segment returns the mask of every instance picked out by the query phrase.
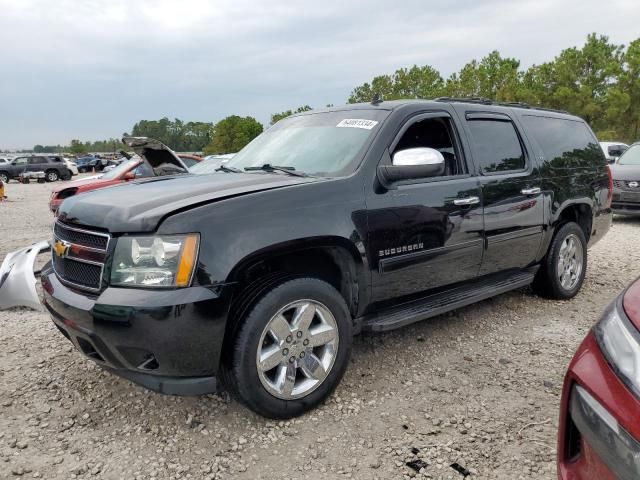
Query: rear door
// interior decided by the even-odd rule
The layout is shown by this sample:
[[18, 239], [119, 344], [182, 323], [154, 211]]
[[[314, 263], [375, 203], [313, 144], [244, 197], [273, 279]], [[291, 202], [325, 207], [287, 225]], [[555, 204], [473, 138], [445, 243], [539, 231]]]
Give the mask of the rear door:
[[27, 171], [32, 172], [38, 172], [45, 171], [48, 165], [47, 158], [39, 156], [29, 157], [27, 167]]
[[464, 124], [468, 135], [471, 151], [480, 181], [483, 196], [485, 246], [480, 275], [526, 267], [535, 261], [542, 238], [544, 215], [543, 198], [539, 169], [536, 161], [526, 142], [517, 118], [507, 108], [500, 111], [483, 111], [482, 105], [457, 105], [456, 109]]
[[372, 192], [367, 198], [368, 246], [373, 263], [373, 297], [375, 302], [415, 294], [477, 277], [482, 255], [482, 197], [479, 182], [470, 172], [450, 107], [444, 105], [441, 111], [428, 111], [413, 115], [405, 121], [394, 141], [390, 144], [380, 164], [390, 163], [393, 154], [401, 150], [418, 147], [429, 147], [440, 151], [445, 158], [446, 170], [443, 176], [403, 182], [391, 189]]

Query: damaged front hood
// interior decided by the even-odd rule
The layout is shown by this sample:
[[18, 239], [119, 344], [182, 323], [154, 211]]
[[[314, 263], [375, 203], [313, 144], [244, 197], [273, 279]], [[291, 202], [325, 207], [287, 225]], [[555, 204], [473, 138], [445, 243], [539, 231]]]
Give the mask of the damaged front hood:
[[172, 177], [163, 177], [134, 182], [89, 192], [65, 200], [58, 211], [60, 220], [90, 227], [97, 227], [105, 229], [112, 233], [129, 233], [154, 231], [161, 220], [172, 212], [223, 199], [262, 191], [318, 181], [316, 178], [295, 177], [278, 174], [248, 173], [220, 173], [206, 175], [183, 175]]

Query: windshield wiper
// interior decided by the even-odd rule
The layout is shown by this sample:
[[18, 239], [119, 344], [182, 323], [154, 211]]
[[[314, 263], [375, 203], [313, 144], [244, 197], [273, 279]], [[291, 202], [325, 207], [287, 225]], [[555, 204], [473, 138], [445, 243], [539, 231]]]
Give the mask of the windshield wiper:
[[244, 170], [249, 171], [259, 171], [272, 172], [277, 171], [282, 172], [288, 174], [292, 176], [303, 177], [308, 177], [309, 175], [303, 172], [296, 172], [294, 167], [288, 166], [279, 166], [268, 164], [263, 164], [262, 166], [246, 167], [245, 166]]
[[223, 171], [229, 173], [243, 173], [243, 171], [239, 169], [233, 167], [229, 167], [224, 165], [220, 165], [219, 167], [214, 170], [217, 171]]

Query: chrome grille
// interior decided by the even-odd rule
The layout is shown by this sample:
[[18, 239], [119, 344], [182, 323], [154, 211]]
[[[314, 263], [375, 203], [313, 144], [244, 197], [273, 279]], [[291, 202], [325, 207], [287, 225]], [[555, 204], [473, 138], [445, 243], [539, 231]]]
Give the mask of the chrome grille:
[[57, 238], [76, 244], [97, 249], [106, 250], [109, 239], [108, 235], [101, 233], [95, 233], [62, 224], [61, 222], [56, 222], [54, 229], [54, 234]]
[[110, 236], [105, 233], [86, 230], [57, 221], [54, 227], [54, 244], [52, 250], [52, 264], [57, 277], [64, 283], [75, 288], [96, 292], [100, 290], [102, 285], [102, 276], [107, 255]]
[[[637, 187], [630, 187], [628, 183], [633, 182], [633, 180], [614, 180], [614, 186], [620, 189], [625, 191], [629, 191], [640, 192], [640, 186]], [[639, 186], [640, 184], [640, 180], [636, 180], [638, 181], [635, 181]]]

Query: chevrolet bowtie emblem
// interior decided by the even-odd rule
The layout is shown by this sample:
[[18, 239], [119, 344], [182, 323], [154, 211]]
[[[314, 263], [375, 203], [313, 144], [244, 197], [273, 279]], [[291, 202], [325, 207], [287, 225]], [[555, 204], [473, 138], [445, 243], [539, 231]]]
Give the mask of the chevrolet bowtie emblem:
[[66, 254], [70, 246], [69, 244], [65, 242], [60, 240], [56, 240], [53, 247], [54, 253], [59, 257], [64, 257]]

